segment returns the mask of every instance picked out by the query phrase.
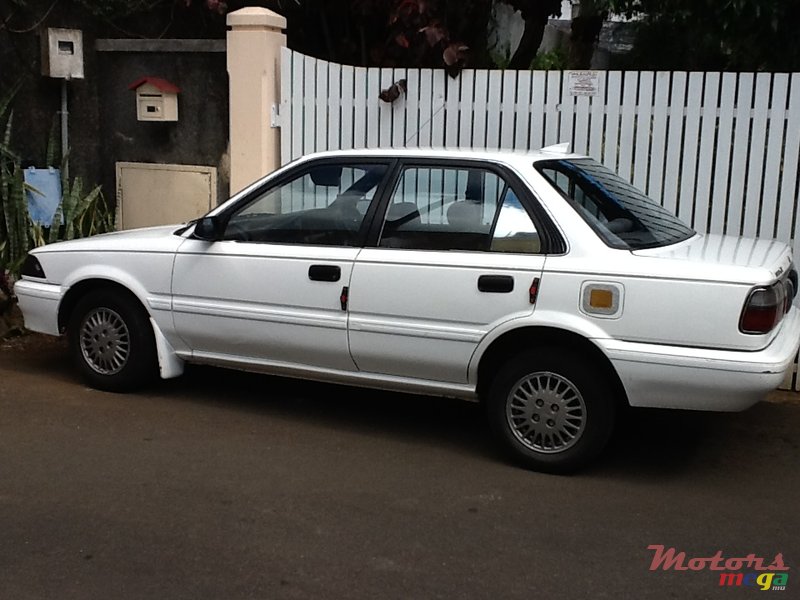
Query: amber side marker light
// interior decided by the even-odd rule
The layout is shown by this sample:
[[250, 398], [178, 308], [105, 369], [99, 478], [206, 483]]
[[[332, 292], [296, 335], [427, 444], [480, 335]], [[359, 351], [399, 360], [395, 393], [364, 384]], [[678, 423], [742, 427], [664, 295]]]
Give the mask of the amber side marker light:
[[589, 306], [593, 308], [606, 309], [611, 309], [614, 304], [613, 294], [611, 290], [603, 289], [593, 289], [590, 291], [589, 302]]

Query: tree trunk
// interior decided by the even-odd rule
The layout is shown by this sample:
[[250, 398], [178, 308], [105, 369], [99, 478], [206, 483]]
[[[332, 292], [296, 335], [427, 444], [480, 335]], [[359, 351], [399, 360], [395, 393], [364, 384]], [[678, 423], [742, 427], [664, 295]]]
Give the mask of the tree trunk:
[[599, 35], [606, 17], [606, 13], [581, 15], [572, 20], [568, 63], [570, 69], [584, 70], [591, 68], [591, 62]]
[[517, 70], [528, 70], [536, 55], [543, 39], [544, 31], [548, 19], [546, 15], [536, 15], [525, 19], [525, 29], [519, 45], [509, 63], [509, 68]]

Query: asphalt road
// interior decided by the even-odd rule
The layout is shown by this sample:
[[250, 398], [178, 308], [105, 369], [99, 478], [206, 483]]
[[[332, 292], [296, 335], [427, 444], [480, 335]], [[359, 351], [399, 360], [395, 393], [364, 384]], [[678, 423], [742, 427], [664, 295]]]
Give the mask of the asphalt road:
[[780, 552], [789, 569], [786, 591], [770, 591], [763, 597], [800, 598], [800, 471], [800, 394], [777, 394], [743, 414], [643, 411], [632, 414], [600, 464], [578, 475], [563, 477], [528, 472], [506, 463], [491, 444], [478, 406], [458, 401], [383, 393], [200, 368], [139, 395], [113, 395], [81, 386], [68, 362], [64, 345], [29, 336], [0, 346], [0, 600], [96, 598], [100, 599], [445, 598], [752, 598], [763, 594], [757, 587], [721, 588], [717, 571], [649, 571], [653, 544], [673, 547], [691, 557], [710, 557], [720, 549], [725, 557], [761, 556], [769, 563]]

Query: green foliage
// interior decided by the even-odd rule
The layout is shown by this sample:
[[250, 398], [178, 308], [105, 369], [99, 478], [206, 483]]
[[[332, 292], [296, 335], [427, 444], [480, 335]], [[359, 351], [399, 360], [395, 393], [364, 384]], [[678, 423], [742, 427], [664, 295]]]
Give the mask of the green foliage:
[[[5, 280], [6, 272], [16, 277], [29, 250], [43, 244], [106, 232], [114, 229], [114, 215], [103, 198], [100, 185], [85, 193], [82, 178], [76, 177], [69, 181], [63, 175], [66, 170], [68, 156], [63, 157], [61, 166], [62, 180], [62, 198], [50, 228], [32, 222], [29, 215], [26, 192], [39, 193], [24, 182], [24, 172], [20, 157], [12, 150], [13, 112], [9, 107], [20, 85], [15, 85], [7, 94], [0, 98], [0, 207], [0, 279]], [[55, 130], [52, 130], [48, 144], [47, 161], [55, 159]]]
[[538, 53], [532, 62], [530, 68], [533, 70], [563, 70], [568, 68], [568, 58], [566, 52], [560, 48], [556, 48], [550, 51]]
[[781, 0], [633, 0], [595, 0], [595, 4], [605, 4], [611, 11], [639, 16], [637, 37], [629, 67], [643, 69], [690, 70], [771, 71], [784, 71], [791, 72], [800, 70], [800, 47], [796, 40], [796, 32], [800, 19], [800, 2]]

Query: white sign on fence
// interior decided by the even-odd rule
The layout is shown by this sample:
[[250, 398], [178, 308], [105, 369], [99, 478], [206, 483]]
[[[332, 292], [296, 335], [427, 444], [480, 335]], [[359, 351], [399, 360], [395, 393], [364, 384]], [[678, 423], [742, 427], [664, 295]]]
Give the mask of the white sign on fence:
[[587, 71], [565, 71], [568, 83], [568, 93], [572, 96], [589, 96], [593, 97], [599, 95], [599, 83], [600, 79], [598, 71]]

